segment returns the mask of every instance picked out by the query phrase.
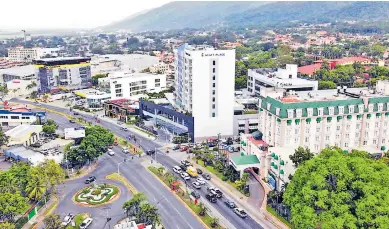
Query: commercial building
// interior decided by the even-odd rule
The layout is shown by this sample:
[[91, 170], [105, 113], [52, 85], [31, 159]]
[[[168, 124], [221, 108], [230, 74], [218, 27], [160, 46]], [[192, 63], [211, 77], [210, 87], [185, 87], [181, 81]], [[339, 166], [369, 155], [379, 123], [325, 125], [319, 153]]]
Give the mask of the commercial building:
[[175, 49], [175, 63], [176, 67], [175, 78], [175, 93], [174, 91], [175, 102], [174, 106], [178, 109], [192, 114], [194, 121], [194, 133], [195, 141], [201, 141], [212, 137], [223, 136], [233, 136], [234, 97], [235, 61], [235, 50], [218, 50], [208, 46], [193, 46], [185, 44]]
[[36, 47], [32, 48], [25, 48], [21, 46], [20, 46], [8, 49], [8, 57], [10, 61], [15, 62], [31, 62], [35, 59], [47, 57], [56, 57], [59, 55], [60, 49], [58, 48], [40, 48]]
[[46, 93], [57, 90], [61, 89], [66, 90], [70, 90], [86, 88], [90, 86], [91, 77], [90, 64], [90, 58], [74, 57], [67, 57], [65, 58], [56, 58], [38, 59], [33, 61], [33, 63], [36, 68], [36, 74], [38, 85], [38, 91], [42, 93]]
[[86, 99], [86, 101], [89, 109], [90, 108], [102, 108], [103, 106], [103, 102], [107, 100], [111, 99], [111, 94], [106, 93], [95, 89], [84, 89], [80, 90], [77, 90], [73, 92], [76, 95], [81, 97], [82, 98]]
[[114, 73], [110, 78], [110, 84], [111, 98], [113, 99], [124, 98], [128, 98], [136, 95], [140, 95], [145, 94], [149, 92], [158, 92], [162, 91], [166, 89], [166, 75], [155, 74], [145, 73], [134, 73], [120, 72], [118, 73]]
[[8, 143], [7, 146], [17, 145], [21, 145], [28, 146], [35, 143], [36, 142], [40, 139], [39, 135], [42, 131], [42, 125], [20, 125], [6, 132], [5, 131], [5, 135], [9, 137]]
[[8, 91], [8, 96], [10, 97], [17, 98], [24, 97], [22, 98], [28, 97], [30, 96], [32, 92], [37, 91], [36, 81], [35, 79], [31, 80], [21, 80], [15, 79], [10, 81], [9, 81], [6, 83]]
[[150, 67], [149, 68], [150, 72], [153, 73], [162, 74], [166, 74], [166, 73], [169, 69], [169, 65], [163, 62], [160, 62]]
[[34, 122], [40, 119], [42, 120], [46, 118], [46, 113], [44, 112], [33, 112], [29, 109], [25, 107], [12, 107], [14, 108], [6, 109], [1, 109], [0, 112], [0, 123], [3, 128], [14, 127], [19, 125], [35, 123]]
[[37, 74], [33, 65], [26, 65], [24, 66], [17, 66], [9, 68], [4, 69], [0, 69], [0, 83], [5, 83], [11, 81], [15, 79], [22, 80], [32, 80], [36, 78], [35, 74]]
[[259, 96], [262, 89], [267, 88], [271, 88], [284, 89], [287, 91], [291, 90], [298, 91], [309, 91], [318, 89], [318, 81], [303, 79], [297, 77], [297, 65], [291, 64], [287, 64], [286, 69], [276, 68], [248, 69], [247, 90], [250, 92]]
[[112, 118], [117, 118], [119, 121], [126, 122], [128, 121], [128, 116], [131, 115], [138, 115], [139, 113], [139, 103], [140, 102], [127, 99], [118, 99], [114, 100], [108, 100], [103, 103], [104, 111], [105, 116]]

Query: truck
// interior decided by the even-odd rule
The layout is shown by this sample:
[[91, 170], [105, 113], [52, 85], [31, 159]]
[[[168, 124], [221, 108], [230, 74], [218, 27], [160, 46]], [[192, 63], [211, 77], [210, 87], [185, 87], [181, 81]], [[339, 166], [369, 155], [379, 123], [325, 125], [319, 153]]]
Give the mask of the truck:
[[196, 168], [192, 167], [194, 166], [189, 166], [188, 168], [187, 166], [187, 171], [186, 172], [192, 177], [197, 177], [198, 175]]

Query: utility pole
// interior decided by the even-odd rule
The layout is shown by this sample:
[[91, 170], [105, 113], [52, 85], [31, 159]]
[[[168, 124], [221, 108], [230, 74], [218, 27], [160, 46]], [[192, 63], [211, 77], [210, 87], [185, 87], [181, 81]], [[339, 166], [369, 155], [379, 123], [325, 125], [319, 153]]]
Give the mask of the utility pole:
[[111, 217], [109, 217], [109, 210], [112, 208], [108, 207], [105, 207], [101, 209], [106, 211], [106, 225], [108, 222], [108, 228], [110, 229], [110, 223], [109, 222], [111, 221]]

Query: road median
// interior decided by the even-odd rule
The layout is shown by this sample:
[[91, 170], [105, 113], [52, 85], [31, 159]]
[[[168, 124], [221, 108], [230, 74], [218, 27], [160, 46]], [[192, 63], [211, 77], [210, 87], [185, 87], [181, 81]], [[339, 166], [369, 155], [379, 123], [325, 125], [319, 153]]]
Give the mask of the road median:
[[126, 178], [122, 176], [117, 173], [113, 173], [111, 174], [106, 176], [105, 178], [108, 179], [115, 180], [123, 183], [128, 189], [132, 194], [137, 194], [138, 192], [132, 184], [131, 186], [131, 184]]

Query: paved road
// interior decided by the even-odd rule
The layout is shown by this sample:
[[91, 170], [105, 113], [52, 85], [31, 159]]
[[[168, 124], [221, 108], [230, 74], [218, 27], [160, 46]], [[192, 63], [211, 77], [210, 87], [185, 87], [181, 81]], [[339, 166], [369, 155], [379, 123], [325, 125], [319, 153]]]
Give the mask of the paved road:
[[[230, 221], [231, 224], [237, 228], [242, 229], [262, 229], [264, 228], [260, 225], [250, 217], [243, 219], [238, 216], [229, 208], [221, 201], [217, 202], [219, 203], [214, 204], [215, 208], [226, 218]], [[155, 197], [159, 195], [160, 189], [154, 187], [158, 184], [161, 185], [158, 181], [149, 183], [150, 179], [156, 180], [151, 177], [148, 179], [144, 179], [148, 174], [138, 173], [144, 167], [138, 164], [135, 170], [132, 171], [126, 176], [137, 188], [143, 185], [148, 184], [150, 188], [145, 188], [147, 194], [150, 200], [149, 195]], [[125, 132], [121, 130], [119, 126], [107, 121], [101, 120], [98, 124], [108, 129], [116, 135], [123, 138], [127, 138], [129, 136], [129, 132]], [[137, 138], [137, 143], [140, 143], [141, 147], [145, 150], [149, 150], [162, 147], [156, 142], [143, 137], [134, 133]], [[157, 155], [157, 161], [166, 167], [171, 168], [179, 163], [173, 159], [167, 156], [163, 153], [159, 152]], [[69, 114], [72, 114], [68, 109], [64, 108], [60, 108], [45, 104], [42, 104], [42, 107], [50, 109]], [[80, 115], [87, 121], [92, 121], [95, 125], [94, 119], [92, 115]], [[15, 99], [10, 101], [28, 104], [33, 104], [33, 102], [23, 101]], [[165, 204], [162, 200], [159, 205], [167, 209], [169, 204]], [[179, 227], [178, 229], [194, 228], [192, 229], [203, 228], [201, 227]], [[205, 199], [205, 191], [202, 191], [201, 194], [203, 199]], [[178, 203], [180, 208], [184, 208], [179, 201]], [[166, 218], [161, 214], [164, 223]], [[171, 215], [174, 210], [168, 213], [167, 216]], [[141, 175], [134, 178], [134, 174]], [[194, 217], [185, 209], [192, 218]], [[186, 213], [184, 219], [188, 219]], [[142, 182], [140, 181], [140, 177], [142, 177]], [[228, 195], [226, 198], [231, 199]], [[182, 211], [180, 210], [177, 212], [182, 213]], [[166, 202], [170, 203], [170, 199]], [[159, 200], [157, 197], [154, 200]], [[151, 192], [152, 189], [155, 192]], [[176, 228], [175, 226], [170, 228]]]

